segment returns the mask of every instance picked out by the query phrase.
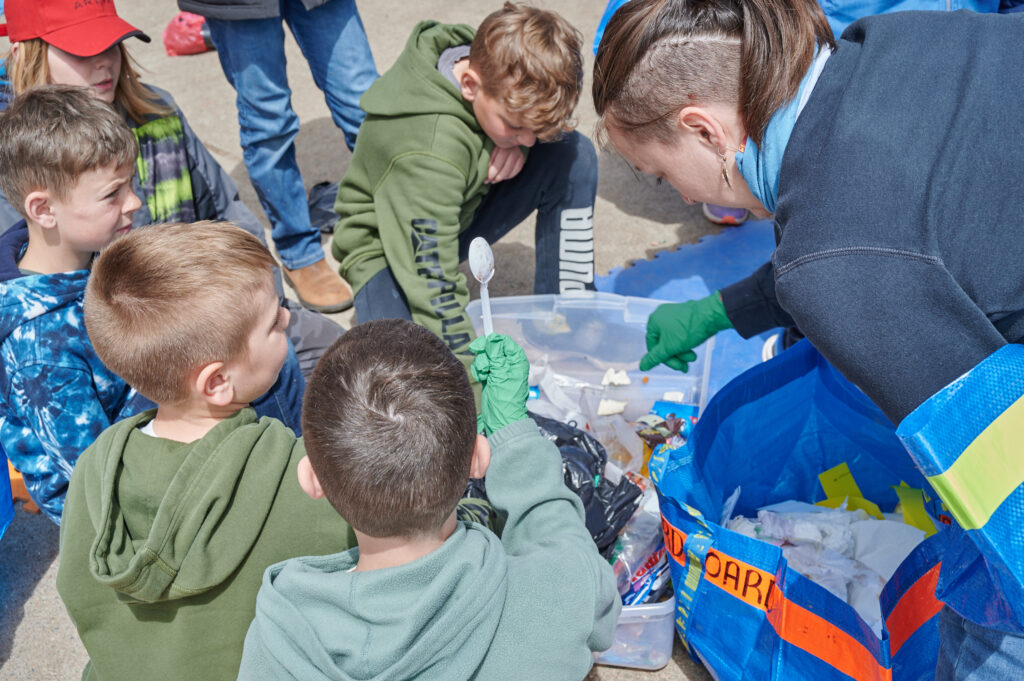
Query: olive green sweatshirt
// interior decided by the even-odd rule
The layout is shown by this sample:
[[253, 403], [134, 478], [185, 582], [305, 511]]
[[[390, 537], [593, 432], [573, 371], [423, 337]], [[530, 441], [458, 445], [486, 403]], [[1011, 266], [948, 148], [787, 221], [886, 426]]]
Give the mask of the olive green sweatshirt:
[[476, 31], [466, 25], [445, 25], [427, 20], [417, 25], [395, 65], [369, 88], [360, 101], [366, 114], [348, 171], [341, 182], [335, 208], [340, 217], [334, 232], [332, 252], [341, 264], [340, 272], [357, 291], [374, 275], [389, 266], [407, 299], [413, 320], [437, 334], [468, 366], [473, 359], [466, 347], [476, 335], [464, 309], [470, 298], [465, 278], [458, 270], [458, 236], [468, 228], [488, 186], [484, 184], [493, 144], [476, 122], [471, 103], [463, 99], [460, 91], [437, 70], [438, 58], [446, 48], [470, 44]]
[[299, 487], [295, 469], [305, 450], [301, 441], [277, 419], [258, 419], [252, 409], [245, 409], [215, 426], [205, 437], [188, 444], [145, 435], [137, 428], [154, 417], [152, 410], [111, 425], [80, 457], [72, 475], [63, 514], [57, 588], [91, 659], [82, 677], [104, 681], [201, 679], [216, 681], [236, 679], [244, 636], [252, 617], [262, 573], [270, 564], [299, 555], [332, 553], [356, 544], [350, 528], [324, 500], [313, 501]]

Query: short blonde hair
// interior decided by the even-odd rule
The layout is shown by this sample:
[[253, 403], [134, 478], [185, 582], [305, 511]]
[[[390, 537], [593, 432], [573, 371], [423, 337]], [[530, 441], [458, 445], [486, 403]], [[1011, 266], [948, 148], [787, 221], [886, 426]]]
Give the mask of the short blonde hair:
[[[171, 114], [171, 109], [161, 103], [159, 97], [143, 85], [139, 79], [136, 63], [123, 43], [117, 44], [121, 54], [121, 69], [115, 91], [114, 103], [137, 124], [143, 124], [149, 115], [164, 116]], [[48, 60], [49, 45], [39, 37], [21, 42], [16, 55], [13, 50], [8, 56], [5, 63], [7, 76], [10, 80], [13, 91], [17, 95], [32, 87], [52, 83]]]
[[210, 362], [238, 360], [247, 356], [249, 336], [258, 323], [254, 295], [265, 289], [273, 290], [272, 268], [276, 265], [269, 251], [257, 238], [231, 223], [207, 222], [159, 224], [136, 229], [108, 246], [95, 260], [86, 291], [84, 307], [87, 330], [94, 349], [104, 364], [146, 397], [159, 404], [176, 404], [187, 397], [194, 372]]
[[553, 12], [506, 2], [501, 10], [492, 13], [482, 22], [471, 44], [469, 59], [471, 66], [481, 76], [484, 93], [502, 103], [510, 113], [521, 116], [524, 124], [542, 140], [554, 139], [575, 127], [573, 113], [578, 101], [582, 83], [582, 35], [559, 15]]
[[138, 152], [137, 140], [125, 121], [105, 103], [93, 97], [86, 88], [63, 85], [46, 85], [31, 88], [15, 99], [0, 115], [0, 187], [12, 205], [23, 214], [25, 197], [32, 191], [45, 190], [60, 200], [66, 199], [81, 175], [93, 169], [112, 165], [119, 169], [133, 165]]

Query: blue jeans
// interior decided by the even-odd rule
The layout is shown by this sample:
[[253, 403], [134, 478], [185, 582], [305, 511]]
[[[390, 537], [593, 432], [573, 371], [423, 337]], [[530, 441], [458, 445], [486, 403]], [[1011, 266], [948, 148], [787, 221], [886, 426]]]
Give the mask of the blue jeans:
[[961, 617], [947, 606], [940, 612], [938, 623], [940, 646], [935, 681], [1000, 681], [1023, 678], [1024, 674], [1024, 638], [996, 630], [982, 627]]
[[[517, 176], [493, 186], [480, 204], [468, 229], [459, 235], [459, 261], [466, 261], [470, 242], [476, 237], [483, 237], [492, 244], [536, 210], [534, 294], [546, 294], [594, 288], [593, 208], [597, 184], [597, 157], [590, 139], [574, 131], [560, 141], [536, 144], [530, 151], [526, 164]], [[357, 322], [386, 318], [412, 319], [404, 294], [388, 268], [373, 276], [356, 294], [354, 302]]]
[[295, 156], [294, 140], [300, 125], [290, 102], [291, 92], [287, 82], [283, 23], [287, 23], [305, 57], [317, 86], [323, 91], [334, 122], [342, 130], [351, 149], [365, 113], [359, 107], [359, 97], [378, 76], [369, 44], [354, 0], [333, 0], [308, 12], [300, 0], [281, 0], [281, 18], [230, 21], [211, 19], [206, 20], [225, 75], [235, 90], [244, 162], [272, 228], [272, 238], [284, 266], [289, 269], [303, 268], [324, 258], [319, 231], [310, 224], [306, 194]]

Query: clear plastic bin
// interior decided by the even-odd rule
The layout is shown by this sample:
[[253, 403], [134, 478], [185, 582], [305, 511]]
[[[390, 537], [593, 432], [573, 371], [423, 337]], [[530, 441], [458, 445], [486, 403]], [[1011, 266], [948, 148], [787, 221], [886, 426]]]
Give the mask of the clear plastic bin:
[[672, 657], [675, 634], [674, 620], [675, 606], [674, 597], [662, 602], [623, 607], [617, 625], [614, 643], [610, 649], [594, 656], [597, 664], [648, 670], [662, 669]]
[[[712, 339], [696, 349], [697, 359], [685, 374], [660, 365], [649, 372], [640, 372], [637, 364], [646, 351], [645, 337], [647, 317], [664, 301], [599, 292], [582, 291], [555, 295], [541, 295], [491, 298], [494, 331], [510, 336], [520, 344], [535, 367], [545, 364], [568, 381], [562, 387], [577, 394], [584, 389], [598, 390], [603, 398], [627, 401], [625, 419], [633, 420], [647, 413], [653, 402], [662, 398], [666, 392], [682, 393], [682, 402], [703, 408], [707, 398]], [[631, 385], [602, 388], [601, 381], [608, 368], [627, 371]], [[473, 300], [466, 308], [478, 334], [482, 332], [480, 300]]]

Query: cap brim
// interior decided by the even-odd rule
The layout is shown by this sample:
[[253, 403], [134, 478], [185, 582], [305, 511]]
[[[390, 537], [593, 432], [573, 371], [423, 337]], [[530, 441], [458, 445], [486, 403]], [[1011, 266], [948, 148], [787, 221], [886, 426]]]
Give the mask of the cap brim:
[[47, 43], [78, 57], [89, 57], [102, 53], [110, 47], [130, 37], [136, 37], [147, 43], [151, 41], [150, 37], [119, 17], [107, 15], [71, 26], [53, 31], [40, 37]]

